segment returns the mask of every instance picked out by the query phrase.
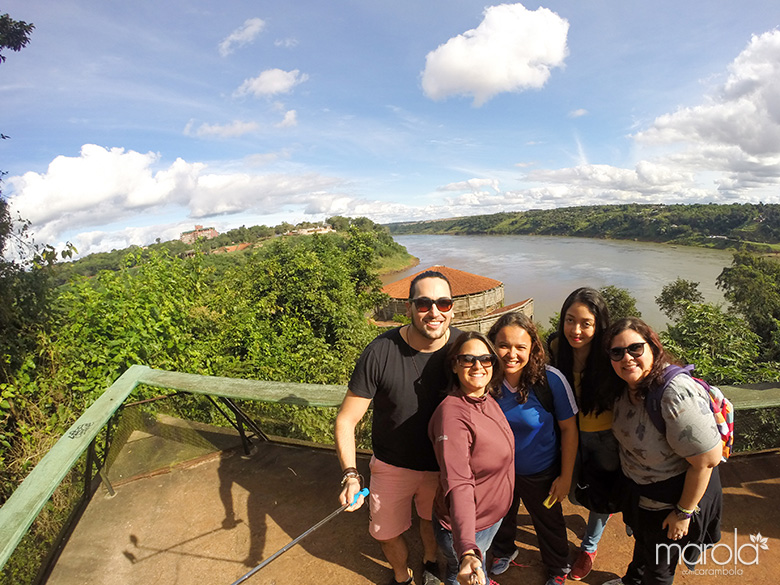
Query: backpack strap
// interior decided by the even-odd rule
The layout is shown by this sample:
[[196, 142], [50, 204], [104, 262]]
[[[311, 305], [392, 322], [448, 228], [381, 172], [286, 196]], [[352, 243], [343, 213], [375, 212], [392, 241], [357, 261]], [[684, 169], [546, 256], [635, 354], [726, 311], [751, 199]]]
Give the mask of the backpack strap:
[[[548, 379], [544, 378], [546, 383], [540, 385], [534, 384], [531, 389], [544, 410], [552, 414], [553, 423], [558, 444], [560, 447], [560, 427], [555, 413], [554, 398]], [[545, 377], [547, 377], [547, 371], [545, 371]]]
[[542, 407], [548, 412], [554, 414], [554, 400], [551, 388], [548, 383], [543, 385], [533, 385], [532, 390]]
[[661, 412], [661, 400], [666, 389], [673, 379], [678, 375], [683, 373], [692, 377], [691, 373], [694, 369], [694, 365], [681, 366], [670, 364], [664, 369], [663, 378], [663, 383], [649, 390], [645, 400], [645, 408], [651, 421], [658, 431], [665, 435], [666, 429], [666, 425]]

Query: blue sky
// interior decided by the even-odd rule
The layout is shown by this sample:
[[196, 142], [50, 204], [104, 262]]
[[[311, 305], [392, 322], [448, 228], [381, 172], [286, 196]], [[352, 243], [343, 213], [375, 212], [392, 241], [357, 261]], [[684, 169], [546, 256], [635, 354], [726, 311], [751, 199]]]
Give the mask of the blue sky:
[[0, 64], [0, 131], [11, 139], [0, 141], [0, 169], [7, 171], [1, 189], [15, 211], [31, 221], [39, 243], [74, 243], [81, 254], [175, 238], [198, 223], [224, 231], [242, 225], [323, 220], [331, 215], [364, 216], [384, 222], [605, 203], [780, 202], [780, 5], [776, 0], [631, 2], [607, 0], [488, 5], [470, 0], [204, 1], [10, 0], [0, 10], [35, 25], [29, 46]]

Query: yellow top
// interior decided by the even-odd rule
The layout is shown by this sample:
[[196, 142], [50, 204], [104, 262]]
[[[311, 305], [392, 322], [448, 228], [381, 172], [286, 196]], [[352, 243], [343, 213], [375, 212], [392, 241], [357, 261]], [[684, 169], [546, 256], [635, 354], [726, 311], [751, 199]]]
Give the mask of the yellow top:
[[[597, 415], [593, 414], [586, 414], [579, 410], [578, 417], [579, 430], [585, 432], [595, 432], [608, 430], [612, 427], [613, 414], [611, 410], [605, 411]], [[579, 405], [581, 392], [581, 372], [573, 372], [574, 388], [575, 395]]]

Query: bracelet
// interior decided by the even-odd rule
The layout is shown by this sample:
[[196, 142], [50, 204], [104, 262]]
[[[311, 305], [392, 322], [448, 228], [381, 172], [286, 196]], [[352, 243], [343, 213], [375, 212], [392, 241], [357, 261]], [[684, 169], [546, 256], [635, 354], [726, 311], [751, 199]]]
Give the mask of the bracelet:
[[482, 560], [480, 556], [474, 552], [465, 552], [460, 558], [460, 563], [462, 563], [465, 557], [470, 556], [475, 558], [481, 561]]
[[684, 508], [678, 504], [675, 505], [676, 509], [681, 512], [687, 515], [692, 515], [699, 510], [698, 506], [696, 506], [693, 510], [689, 510]]
[[696, 513], [700, 511], [700, 508], [697, 506], [692, 510], [685, 509], [678, 504], [676, 504], [675, 507], [677, 515], [679, 519], [689, 519]]
[[363, 477], [359, 473], [357, 469], [353, 467], [349, 467], [344, 470], [341, 482], [342, 489], [346, 483], [350, 479], [357, 479], [362, 489], [363, 483]]

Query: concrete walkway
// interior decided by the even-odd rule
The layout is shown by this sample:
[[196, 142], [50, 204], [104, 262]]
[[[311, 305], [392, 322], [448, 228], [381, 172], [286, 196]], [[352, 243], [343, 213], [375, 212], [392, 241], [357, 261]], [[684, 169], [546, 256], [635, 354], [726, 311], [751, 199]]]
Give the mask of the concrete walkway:
[[[230, 584], [337, 508], [337, 497], [340, 474], [335, 454], [330, 450], [260, 442], [250, 456], [244, 456], [234, 433], [164, 419], [155, 431], [134, 431], [114, 460], [110, 473], [117, 494], [111, 498], [103, 488], [92, 499], [49, 579], [48, 585]], [[775, 453], [734, 457], [721, 467], [724, 490], [724, 545], [715, 555], [720, 562], [727, 559], [736, 537], [746, 563], [757, 561], [750, 534], [767, 538], [768, 550], [759, 550], [757, 564], [709, 564], [700, 568], [741, 574], [684, 574], [681, 566], [675, 583], [703, 585], [743, 585], [773, 583], [780, 566], [780, 453]], [[364, 509], [339, 515], [247, 580], [246, 584], [315, 584], [319, 585], [387, 583], [391, 575], [378, 545], [367, 534], [367, 513]], [[618, 515], [608, 523], [594, 570], [583, 582], [597, 585], [622, 574], [630, 559], [632, 544]], [[529, 517], [520, 510], [518, 544], [521, 550], [515, 565], [497, 579], [503, 585], [541, 585], [546, 581]], [[585, 529], [586, 510], [566, 502], [564, 508], [573, 554]], [[420, 540], [410, 532], [411, 561], [417, 577], [420, 570]], [[367, 476], [367, 459], [358, 463]]]

